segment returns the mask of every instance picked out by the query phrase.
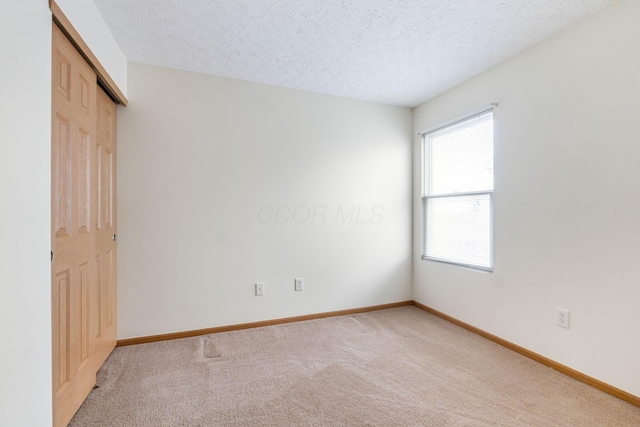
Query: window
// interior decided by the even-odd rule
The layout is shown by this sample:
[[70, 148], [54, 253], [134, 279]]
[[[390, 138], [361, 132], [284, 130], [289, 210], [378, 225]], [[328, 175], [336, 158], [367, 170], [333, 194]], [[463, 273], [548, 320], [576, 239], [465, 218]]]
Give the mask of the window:
[[479, 112], [448, 123], [423, 133], [423, 259], [445, 262], [490, 271], [493, 267], [493, 105]]

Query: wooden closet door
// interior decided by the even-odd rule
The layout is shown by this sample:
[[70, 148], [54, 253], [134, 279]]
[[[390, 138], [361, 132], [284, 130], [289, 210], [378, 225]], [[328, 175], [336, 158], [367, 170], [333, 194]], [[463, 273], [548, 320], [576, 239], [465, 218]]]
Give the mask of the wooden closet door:
[[115, 157], [116, 105], [100, 87], [97, 91], [96, 146], [95, 156], [96, 208], [96, 303], [95, 309], [96, 351], [96, 371], [102, 365], [116, 345], [116, 252]]
[[92, 304], [95, 285], [95, 235], [96, 212], [93, 208], [93, 159], [95, 150], [96, 96], [97, 81], [95, 73], [55, 24], [53, 28], [52, 75], [52, 278], [52, 350], [53, 374], [53, 412], [54, 426], [66, 426], [95, 384], [94, 340], [92, 324]]

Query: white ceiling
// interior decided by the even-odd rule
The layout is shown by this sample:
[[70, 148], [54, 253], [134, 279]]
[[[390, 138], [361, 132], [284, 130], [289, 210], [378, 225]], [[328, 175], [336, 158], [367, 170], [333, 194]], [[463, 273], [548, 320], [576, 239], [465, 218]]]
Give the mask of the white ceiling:
[[612, 3], [614, 0], [125, 0], [94, 0], [118, 43], [129, 61], [144, 63], [395, 105], [413, 107], [480, 73]]

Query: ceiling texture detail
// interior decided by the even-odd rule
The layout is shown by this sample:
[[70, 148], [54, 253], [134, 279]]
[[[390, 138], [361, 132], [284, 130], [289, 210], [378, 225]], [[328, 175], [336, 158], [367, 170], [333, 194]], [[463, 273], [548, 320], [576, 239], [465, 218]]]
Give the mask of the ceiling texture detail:
[[129, 0], [94, 0], [116, 40], [129, 61], [143, 63], [400, 106], [413, 107], [459, 84], [611, 4], [614, 0]]

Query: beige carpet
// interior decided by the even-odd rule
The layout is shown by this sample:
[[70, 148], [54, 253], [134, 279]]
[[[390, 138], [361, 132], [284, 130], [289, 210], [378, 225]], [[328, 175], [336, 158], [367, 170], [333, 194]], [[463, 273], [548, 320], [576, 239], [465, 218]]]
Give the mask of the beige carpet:
[[98, 373], [98, 389], [94, 389], [69, 426], [154, 426], [510, 426], [640, 426], [640, 409], [581, 383], [414, 307], [403, 308], [155, 343], [117, 348]]

